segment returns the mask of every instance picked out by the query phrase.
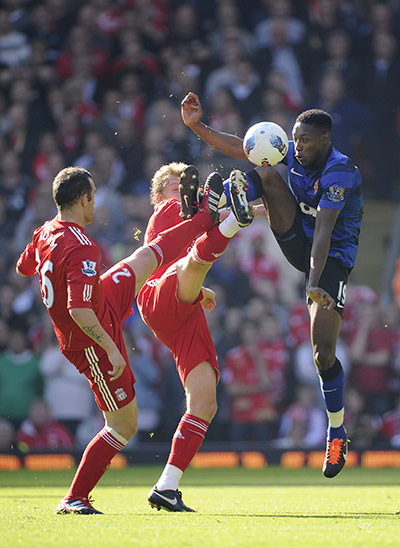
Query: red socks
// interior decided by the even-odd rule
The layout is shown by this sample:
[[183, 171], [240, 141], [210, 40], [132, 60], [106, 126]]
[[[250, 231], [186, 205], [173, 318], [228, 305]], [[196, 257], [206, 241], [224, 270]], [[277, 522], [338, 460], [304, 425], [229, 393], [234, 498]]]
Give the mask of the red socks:
[[203, 264], [214, 262], [225, 250], [231, 239], [221, 234], [219, 226], [215, 226], [197, 240], [192, 250], [192, 257], [198, 262]]
[[186, 470], [194, 456], [198, 451], [202, 443], [210, 423], [191, 414], [185, 413], [180, 422], [174, 435], [172, 442], [171, 450], [167, 464], [173, 465], [183, 471]]
[[74, 478], [70, 488], [65, 498], [70, 499], [80, 499], [87, 498], [94, 487], [108, 468], [113, 457], [125, 447], [127, 441], [110, 428], [104, 427], [89, 443], [85, 450]]

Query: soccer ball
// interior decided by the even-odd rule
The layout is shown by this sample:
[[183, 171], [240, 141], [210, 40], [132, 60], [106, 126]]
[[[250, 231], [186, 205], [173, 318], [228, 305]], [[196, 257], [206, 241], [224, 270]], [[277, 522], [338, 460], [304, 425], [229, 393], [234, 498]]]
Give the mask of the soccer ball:
[[246, 133], [243, 142], [243, 149], [248, 159], [253, 163], [259, 166], [274, 166], [283, 160], [288, 150], [288, 138], [286, 133], [278, 124], [271, 122], [260, 122], [250, 127]]

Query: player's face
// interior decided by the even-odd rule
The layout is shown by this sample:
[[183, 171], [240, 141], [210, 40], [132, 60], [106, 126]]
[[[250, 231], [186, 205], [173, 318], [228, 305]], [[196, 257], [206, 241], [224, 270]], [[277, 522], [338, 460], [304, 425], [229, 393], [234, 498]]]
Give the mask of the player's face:
[[163, 198], [164, 200], [171, 199], [180, 199], [179, 190], [179, 176], [175, 175], [169, 175], [168, 179], [164, 186], [163, 191]]
[[91, 199], [87, 201], [85, 209], [85, 224], [89, 224], [93, 222], [95, 210], [95, 194], [96, 188], [94, 183], [93, 180], [90, 180], [92, 188], [90, 198]]
[[329, 133], [322, 133], [317, 129], [308, 124], [300, 123], [295, 123], [293, 130], [293, 137], [295, 152], [295, 156], [297, 160], [303, 167], [307, 168], [320, 165], [325, 158], [328, 149], [330, 145]]

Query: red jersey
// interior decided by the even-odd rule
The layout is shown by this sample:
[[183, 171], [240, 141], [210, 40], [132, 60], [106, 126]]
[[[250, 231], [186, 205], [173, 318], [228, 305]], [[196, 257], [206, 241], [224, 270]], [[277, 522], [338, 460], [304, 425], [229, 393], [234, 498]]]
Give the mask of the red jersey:
[[16, 436], [16, 443], [24, 443], [31, 449], [56, 449], [60, 448], [71, 449], [74, 447], [74, 439], [68, 430], [61, 424], [55, 421], [49, 421], [45, 426], [39, 427], [35, 425], [27, 418], [22, 424]]
[[[288, 356], [282, 341], [277, 341], [269, 344], [259, 344], [256, 348], [271, 381], [271, 387], [267, 390], [253, 391], [254, 387], [258, 386], [261, 381], [260, 373], [256, 364], [244, 346], [238, 346], [228, 352], [222, 374], [225, 385], [237, 384], [242, 387], [244, 393], [231, 397], [231, 419], [238, 422], [258, 422], [269, 411], [277, 410], [278, 403], [284, 392], [284, 382]], [[249, 387], [249, 393], [245, 393], [244, 387]]]
[[17, 265], [20, 272], [25, 275], [33, 275], [35, 271], [39, 273], [42, 299], [51, 317], [56, 335], [60, 344], [61, 350], [77, 351], [92, 345], [94, 341], [82, 331], [69, 314], [69, 308], [91, 308], [106, 331], [112, 336], [110, 311], [104, 296], [99, 264], [99, 248], [85, 233], [84, 228], [77, 224], [72, 222], [61, 221], [57, 217], [46, 222], [34, 232], [32, 242], [28, 244], [18, 260]]
[[[159, 205], [157, 205], [152, 216], [150, 218], [146, 230], [144, 241], [144, 245], [148, 245], [150, 243], [162, 232], [177, 225], [183, 221], [182, 217], [180, 215], [180, 202], [176, 199], [163, 200]], [[149, 280], [161, 277], [161, 276], [172, 263], [168, 263], [155, 270], [149, 278]], [[193, 242], [189, 247], [184, 249], [174, 260], [174, 262], [187, 255], [193, 244]]]

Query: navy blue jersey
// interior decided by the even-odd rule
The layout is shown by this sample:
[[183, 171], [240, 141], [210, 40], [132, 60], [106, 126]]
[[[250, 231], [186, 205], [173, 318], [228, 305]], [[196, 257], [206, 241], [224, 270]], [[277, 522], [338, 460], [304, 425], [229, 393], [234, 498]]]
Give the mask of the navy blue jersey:
[[348, 157], [333, 148], [324, 166], [317, 170], [310, 170], [303, 168], [295, 158], [294, 143], [290, 140], [288, 152], [282, 163], [286, 164], [288, 168], [288, 180], [289, 186], [301, 210], [303, 227], [305, 234], [311, 243], [313, 239], [317, 209], [323, 208], [341, 210], [332, 232], [329, 256], [336, 258], [345, 266], [352, 268], [356, 258], [362, 214], [361, 177], [358, 169]]

